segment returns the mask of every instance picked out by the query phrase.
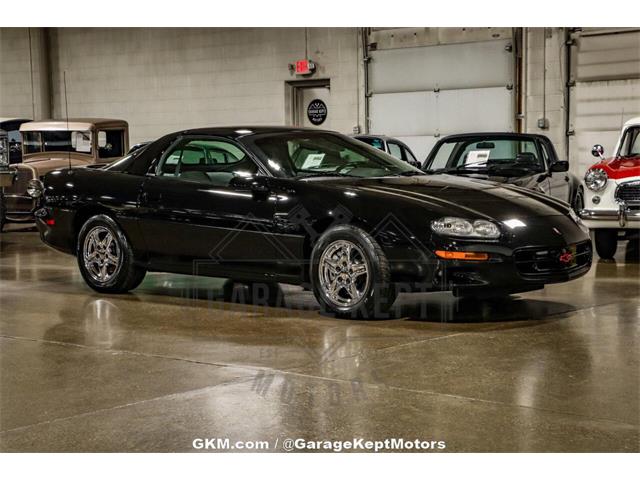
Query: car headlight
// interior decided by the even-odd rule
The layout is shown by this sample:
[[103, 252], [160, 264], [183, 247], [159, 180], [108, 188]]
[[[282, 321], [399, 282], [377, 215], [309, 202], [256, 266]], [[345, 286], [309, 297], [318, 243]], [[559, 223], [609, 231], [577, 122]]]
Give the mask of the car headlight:
[[456, 217], [444, 217], [431, 222], [431, 229], [436, 233], [443, 235], [472, 238], [493, 239], [500, 237], [500, 231], [497, 225], [487, 220], [478, 220], [472, 221]]
[[590, 190], [595, 191], [600, 191], [605, 188], [606, 184], [608, 180], [608, 175], [603, 169], [597, 168], [595, 169], [590, 169], [585, 175], [584, 180], [585, 184]]
[[30, 197], [34, 198], [39, 198], [42, 194], [44, 190], [44, 185], [39, 179], [33, 179], [28, 182], [27, 187], [27, 193]]

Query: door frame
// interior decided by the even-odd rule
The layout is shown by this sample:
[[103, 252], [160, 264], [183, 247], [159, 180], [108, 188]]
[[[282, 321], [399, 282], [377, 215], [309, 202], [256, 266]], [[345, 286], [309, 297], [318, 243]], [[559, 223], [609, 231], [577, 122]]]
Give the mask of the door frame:
[[301, 89], [308, 88], [327, 88], [330, 92], [331, 87], [329, 78], [324, 78], [320, 79], [310, 79], [286, 81], [285, 84], [285, 119], [286, 125], [292, 126], [299, 125], [298, 120], [298, 94]]

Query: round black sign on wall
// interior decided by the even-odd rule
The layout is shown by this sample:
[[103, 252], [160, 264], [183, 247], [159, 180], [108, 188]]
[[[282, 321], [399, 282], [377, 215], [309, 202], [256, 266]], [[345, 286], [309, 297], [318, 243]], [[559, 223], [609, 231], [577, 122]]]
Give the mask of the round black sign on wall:
[[326, 105], [323, 100], [317, 99], [313, 99], [309, 104], [307, 110], [307, 116], [309, 121], [314, 125], [319, 125], [323, 123], [327, 118], [328, 110]]

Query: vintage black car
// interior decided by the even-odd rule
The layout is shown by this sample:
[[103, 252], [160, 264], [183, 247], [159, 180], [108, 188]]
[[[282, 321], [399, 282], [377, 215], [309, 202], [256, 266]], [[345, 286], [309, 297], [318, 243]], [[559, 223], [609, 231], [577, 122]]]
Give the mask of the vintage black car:
[[231, 278], [241, 282], [273, 282], [310, 285], [324, 310], [340, 315], [358, 317], [382, 315], [390, 309], [400, 289], [449, 290], [460, 296], [497, 296], [543, 288], [545, 284], [569, 281], [589, 271], [592, 255], [588, 231], [565, 203], [519, 187], [448, 175], [430, 175], [361, 142], [333, 132], [279, 127], [200, 128], [170, 134], [112, 165], [99, 169], [63, 169], [46, 175], [36, 216], [42, 240], [54, 248], [76, 255], [82, 277], [95, 291], [111, 293], [125, 292], [138, 286], [148, 270]]
[[579, 178], [569, 172], [569, 162], [559, 160], [555, 148], [547, 136], [536, 134], [504, 133], [471, 133], [447, 136], [438, 141], [429, 154], [423, 165], [423, 170], [430, 173], [445, 173], [483, 179], [503, 183], [507, 183], [537, 191], [554, 197], [570, 204], [576, 213], [584, 208], [584, 192]]
[[9, 149], [9, 160], [11, 164], [20, 163], [22, 160], [22, 141], [20, 133], [20, 127], [23, 123], [30, 122], [30, 119], [18, 118], [0, 118], [0, 130], [4, 130], [7, 134], [7, 137]]

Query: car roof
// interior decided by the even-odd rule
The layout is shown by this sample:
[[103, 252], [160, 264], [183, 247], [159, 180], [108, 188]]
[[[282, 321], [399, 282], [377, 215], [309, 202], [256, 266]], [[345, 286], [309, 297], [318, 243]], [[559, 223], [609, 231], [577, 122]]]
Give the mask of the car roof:
[[1, 117], [0, 118], [0, 125], [2, 125], [8, 123], [21, 123], [30, 122], [31, 120], [32, 119], [21, 118]]
[[377, 138], [385, 140], [389, 139], [393, 139], [395, 138], [386, 135], [366, 134], [356, 134], [352, 136], [355, 138]]
[[217, 136], [231, 138], [238, 138], [262, 134], [279, 133], [307, 132], [322, 133], [329, 133], [338, 134], [338, 132], [314, 128], [287, 126], [222, 126], [220, 127], [208, 127], [184, 130], [176, 132], [173, 134], [194, 135], [200, 135]]
[[386, 141], [397, 142], [402, 144], [405, 145], [403, 141], [395, 137], [390, 136], [386, 135], [368, 134], [356, 134], [351, 137], [358, 139], [363, 138], [373, 138], [380, 139]]
[[625, 122], [624, 126], [639, 125], [640, 125], [640, 117], [634, 117]]
[[443, 137], [439, 141], [443, 141], [458, 138], [465, 139], [463, 138], [484, 137], [495, 138], [499, 137], [510, 138], [531, 138], [531, 137], [543, 139], [549, 139], [545, 135], [533, 133], [504, 132], [503, 132], [478, 132], [474, 133], [470, 133], [454, 134]]
[[22, 124], [20, 128], [20, 132], [29, 131], [80, 131], [89, 130], [95, 127], [99, 128], [120, 127], [128, 127], [128, 123], [124, 120], [107, 118], [71, 118], [69, 119], [50, 119], [37, 121], [33, 121]]

